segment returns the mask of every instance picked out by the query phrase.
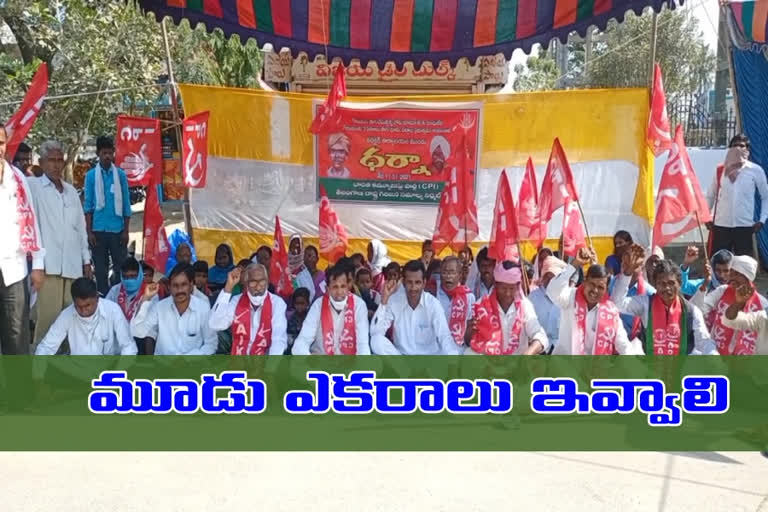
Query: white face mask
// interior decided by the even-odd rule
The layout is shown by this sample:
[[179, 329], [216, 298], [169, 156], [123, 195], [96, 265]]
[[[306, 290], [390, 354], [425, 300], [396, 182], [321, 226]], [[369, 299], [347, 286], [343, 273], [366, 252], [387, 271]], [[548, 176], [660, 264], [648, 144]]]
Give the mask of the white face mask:
[[254, 295], [249, 292], [247, 292], [249, 300], [254, 307], [260, 307], [263, 303], [266, 297], [266, 293], [262, 293], [264, 294], [258, 296]]
[[348, 298], [346, 297], [340, 301], [335, 300], [331, 295], [330, 300], [330, 301], [332, 305], [337, 311], [341, 310], [346, 306]]

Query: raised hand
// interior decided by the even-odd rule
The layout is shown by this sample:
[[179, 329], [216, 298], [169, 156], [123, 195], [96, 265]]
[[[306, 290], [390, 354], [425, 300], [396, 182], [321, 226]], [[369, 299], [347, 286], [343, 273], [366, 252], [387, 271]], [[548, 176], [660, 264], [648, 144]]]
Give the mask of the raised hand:
[[240, 283], [242, 273], [242, 269], [240, 267], [236, 267], [228, 273], [227, 280], [226, 285], [225, 283], [224, 292], [231, 293], [235, 286]]
[[389, 280], [384, 283], [384, 285], [381, 296], [381, 304], [387, 304], [388, 300], [391, 296], [398, 288], [401, 284], [401, 280], [400, 279], [396, 280]]
[[739, 309], [743, 308], [746, 303], [751, 297], [754, 292], [752, 286], [744, 284], [735, 289], [735, 302], [739, 307]]
[[685, 255], [683, 262], [683, 266], [689, 266], [698, 259], [699, 255], [699, 251], [698, 247], [692, 245], [687, 247]]
[[585, 248], [581, 248], [578, 252], [574, 259], [574, 266], [578, 268], [582, 267], [593, 260], [594, 251], [590, 251], [590, 249]]
[[622, 260], [622, 270], [625, 275], [630, 276], [640, 272], [643, 266], [645, 259], [645, 252], [643, 248], [636, 244], [634, 244], [624, 252]]
[[159, 287], [158, 283], [150, 283], [146, 285], [144, 294], [143, 299], [148, 301], [155, 297], [158, 293]]

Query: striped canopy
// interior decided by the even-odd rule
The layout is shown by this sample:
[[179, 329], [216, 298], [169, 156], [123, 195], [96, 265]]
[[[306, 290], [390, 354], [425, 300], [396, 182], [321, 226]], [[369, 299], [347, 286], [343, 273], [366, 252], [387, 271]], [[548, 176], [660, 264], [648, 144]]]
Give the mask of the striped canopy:
[[735, 42], [741, 46], [746, 43], [766, 43], [766, 35], [768, 31], [768, 0], [753, 0], [734, 2], [729, 4], [729, 23], [731, 30], [731, 35]]
[[622, 20], [629, 10], [639, 13], [649, 5], [658, 12], [664, 4], [674, 8], [674, 0], [138, 0], [142, 7], [161, 17], [170, 16], [177, 22], [186, 17], [193, 25], [201, 21], [210, 30], [219, 27], [228, 35], [237, 33], [243, 38], [253, 37], [260, 45], [271, 43], [278, 51], [282, 47], [289, 47], [295, 56], [303, 50], [312, 58], [319, 54], [342, 58], [347, 64], [351, 58], [360, 58], [362, 66], [372, 59], [380, 65], [393, 60], [398, 66], [411, 59], [417, 67], [426, 59], [434, 63], [447, 58], [453, 65], [461, 57], [473, 58], [501, 53], [508, 59], [516, 48], [521, 48], [527, 53], [535, 43], [547, 43], [553, 38], [564, 40], [573, 30], [583, 35], [590, 25], [603, 30], [611, 18]]

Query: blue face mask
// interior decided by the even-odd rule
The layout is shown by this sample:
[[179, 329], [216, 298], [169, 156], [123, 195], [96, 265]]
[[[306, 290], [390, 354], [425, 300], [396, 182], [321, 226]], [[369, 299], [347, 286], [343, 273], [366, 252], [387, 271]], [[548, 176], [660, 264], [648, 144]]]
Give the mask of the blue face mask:
[[137, 277], [131, 279], [127, 279], [121, 276], [122, 283], [125, 289], [128, 294], [133, 294], [137, 292], [140, 288], [142, 284], [144, 278], [143, 273], [143, 269], [140, 264], [139, 270]]

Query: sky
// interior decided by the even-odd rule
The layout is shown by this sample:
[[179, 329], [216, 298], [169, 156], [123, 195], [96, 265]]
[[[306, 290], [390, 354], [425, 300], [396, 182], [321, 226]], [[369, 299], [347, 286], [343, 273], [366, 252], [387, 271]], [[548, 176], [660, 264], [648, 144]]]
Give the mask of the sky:
[[[697, 18], [699, 27], [703, 34], [704, 40], [716, 54], [717, 34], [717, 27], [719, 12], [719, 4], [718, 0], [688, 0], [683, 7], [677, 7], [686, 11]], [[502, 90], [504, 92], [511, 92], [514, 76], [513, 69], [516, 64], [525, 64], [527, 57], [521, 50], [516, 50], [513, 55], [509, 65], [510, 72], [508, 82]], [[536, 47], [532, 53], [536, 54]]]

